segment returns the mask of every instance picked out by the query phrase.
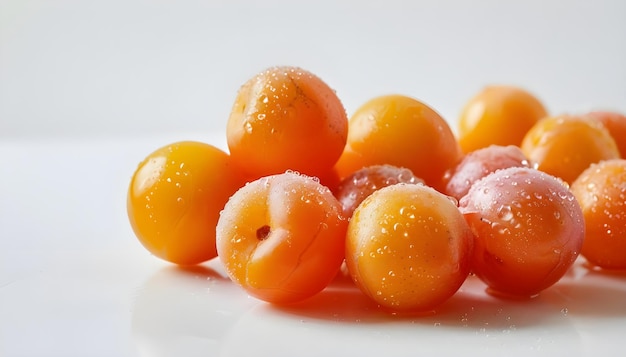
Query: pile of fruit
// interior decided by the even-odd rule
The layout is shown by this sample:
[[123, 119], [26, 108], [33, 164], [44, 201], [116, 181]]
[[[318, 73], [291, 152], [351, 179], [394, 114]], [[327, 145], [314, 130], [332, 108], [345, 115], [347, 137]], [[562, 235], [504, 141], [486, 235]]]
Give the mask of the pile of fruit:
[[579, 256], [600, 269], [626, 269], [626, 116], [612, 112], [549, 116], [540, 100], [519, 87], [490, 86], [468, 101], [458, 121], [457, 135], [439, 114], [423, 102], [404, 95], [379, 96], [365, 103], [349, 117], [336, 93], [317, 76], [299, 67], [274, 67], [255, 75], [240, 88], [226, 126], [228, 153], [206, 143], [186, 141], [169, 144], [151, 153], [140, 163], [129, 185], [127, 210], [131, 225], [140, 242], [155, 256], [179, 265], [195, 265], [218, 257], [230, 278], [254, 297], [279, 305], [304, 300], [323, 290], [344, 267], [358, 288], [384, 309], [394, 312], [430, 311], [454, 295], [471, 272], [480, 278], [492, 294], [516, 297], [534, 296], [559, 281]]

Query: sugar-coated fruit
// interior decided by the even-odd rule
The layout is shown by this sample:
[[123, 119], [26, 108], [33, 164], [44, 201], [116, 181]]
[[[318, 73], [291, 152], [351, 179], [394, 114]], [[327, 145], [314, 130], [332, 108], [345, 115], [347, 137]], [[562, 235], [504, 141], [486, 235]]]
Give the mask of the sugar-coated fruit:
[[343, 261], [347, 220], [343, 215], [341, 205], [328, 189], [313, 178], [292, 172], [263, 177], [244, 186], [231, 197], [221, 214], [216, 229], [216, 238], [218, 254], [230, 278], [245, 289], [252, 296], [271, 303], [293, 303], [309, 298], [324, 289], [336, 275]]
[[364, 293], [385, 309], [394, 312], [426, 312], [434, 309], [453, 295], [462, 285], [470, 271], [472, 233], [454, 202], [444, 195], [432, 188], [424, 185], [399, 183], [379, 189], [366, 198], [356, 209], [350, 221], [346, 241], [346, 264], [355, 283]]
[[575, 261], [581, 250], [584, 234], [584, 220], [580, 205], [565, 183], [559, 179], [536, 169], [521, 167], [512, 167], [491, 173], [475, 183], [460, 201], [460, 207], [475, 236], [472, 271], [489, 286], [491, 292], [504, 295], [527, 297], [535, 295], [556, 283], [565, 273]]

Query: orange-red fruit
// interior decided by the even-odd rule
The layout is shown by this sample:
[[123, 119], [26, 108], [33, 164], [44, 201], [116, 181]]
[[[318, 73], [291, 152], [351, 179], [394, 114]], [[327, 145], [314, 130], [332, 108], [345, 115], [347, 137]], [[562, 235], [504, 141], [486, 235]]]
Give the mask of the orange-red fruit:
[[523, 152], [536, 166], [540, 170], [562, 179], [570, 184], [588, 167], [592, 164], [604, 160], [619, 158], [619, 151], [614, 139], [602, 124], [582, 116], [560, 115], [562, 116], [549, 117], [537, 122], [527, 133], [522, 143], [521, 148]]
[[507, 146], [491, 145], [490, 146], [473, 151], [464, 156], [461, 162], [448, 172], [446, 174], [444, 178], [445, 185], [443, 191], [446, 194], [460, 200], [469, 190], [474, 183], [485, 176], [500, 169], [511, 167], [531, 167], [530, 163], [519, 147], [512, 145]]
[[220, 212], [230, 197], [244, 182], [242, 177], [226, 153], [208, 144], [190, 141], [185, 141], [167, 145], [153, 152], [140, 163], [131, 180], [127, 196], [127, 211], [130, 223], [137, 237], [146, 249], [156, 256], [170, 262], [183, 265], [194, 265], [216, 257], [215, 236], [215, 228]]
[[626, 159], [621, 159], [603, 161], [591, 166], [580, 175], [571, 186], [571, 190], [581, 204], [586, 225], [584, 241], [581, 254], [592, 264], [609, 269], [626, 269]]
[[366, 198], [356, 209], [350, 221], [346, 241], [346, 263], [353, 280], [364, 293], [385, 309], [394, 312], [423, 312], [432, 310], [452, 296], [464, 282], [470, 270], [472, 233], [456, 205], [448, 197], [425, 185], [400, 183], [379, 189]]
[[335, 195], [342, 205], [346, 217], [351, 217], [357, 206], [366, 198], [375, 191], [384, 187], [399, 183], [418, 184], [424, 184], [423, 180], [415, 176], [409, 169], [398, 167], [391, 165], [373, 165], [358, 170], [341, 181], [336, 191]]
[[342, 179], [363, 167], [386, 164], [408, 168], [416, 176], [421, 178], [429, 185], [436, 187], [440, 184], [444, 172], [458, 162], [462, 154], [458, 143], [447, 122], [436, 112], [421, 101], [402, 95], [387, 95], [371, 99], [356, 110], [350, 119], [347, 145], [336, 167]]
[[226, 130], [228, 146], [233, 160], [243, 169], [254, 178], [283, 172], [289, 169], [316, 176], [325, 175], [334, 165], [341, 154], [346, 143], [348, 124], [346, 112], [335, 91], [317, 76], [301, 68], [284, 66], [269, 68], [247, 81], [239, 90], [228, 121]]
[[557, 282], [571, 266], [579, 254], [583, 242], [584, 232], [584, 222], [581, 208], [574, 196], [563, 182], [557, 178], [535, 169], [520, 167], [513, 167], [494, 172], [477, 181], [460, 201], [460, 207], [475, 236], [475, 242], [473, 258], [473, 272], [487, 284], [492, 292], [504, 295], [526, 297], [535, 295]]
[[217, 246], [218, 254], [230, 278], [253, 296], [270, 303], [292, 303], [311, 297], [326, 287], [336, 275], [343, 261], [347, 220], [343, 215], [340, 204], [328, 189], [313, 178], [289, 172], [258, 179], [244, 186], [233, 195], [224, 208], [217, 225]]
[[588, 112], [588, 116], [595, 120], [597, 120], [604, 125], [615, 140], [620, 152], [621, 158], [626, 158], [626, 115], [617, 112], [601, 111]]
[[498, 145], [502, 146], [513, 145], [519, 146], [526, 132], [539, 120], [547, 115], [545, 107], [533, 94], [519, 87], [499, 85], [493, 85], [485, 88], [475, 96], [469, 100], [462, 110], [459, 120], [459, 143], [465, 154], [490, 145]]

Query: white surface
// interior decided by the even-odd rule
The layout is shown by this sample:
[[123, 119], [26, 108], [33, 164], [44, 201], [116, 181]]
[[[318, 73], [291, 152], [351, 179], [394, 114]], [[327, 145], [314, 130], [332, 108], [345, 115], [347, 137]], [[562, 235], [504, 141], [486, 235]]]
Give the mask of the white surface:
[[235, 1], [154, 1], [0, 0], [0, 356], [128, 356], [357, 355], [361, 356], [430, 355], [617, 355], [626, 323], [626, 276], [597, 274], [580, 267], [534, 301], [506, 302], [486, 296], [480, 283], [472, 279], [437, 315], [414, 318], [389, 318], [371, 309], [364, 298], [345, 281], [337, 281], [326, 291], [299, 308], [277, 309], [248, 297], [223, 278], [215, 261], [193, 271], [181, 271], [149, 255], [133, 236], [126, 218], [125, 197], [128, 181], [138, 162], [155, 148], [175, 140], [198, 139], [224, 146], [223, 126], [238, 87], [255, 72], [275, 64], [296, 64], [317, 73], [337, 90], [349, 112], [374, 95], [397, 91], [423, 99], [453, 122], [464, 102], [485, 84], [494, 82], [520, 84], [537, 93], [554, 113], [602, 108], [626, 111], [626, 1], [526, 1], [517, 3], [493, 1], [388, 1], [247, 2]]
[[[626, 275], [603, 274], [578, 266], [556, 285], [529, 301], [506, 301], [487, 296], [482, 283], [473, 278], [434, 315], [418, 317], [394, 317], [378, 312], [349, 281], [340, 279], [313, 299], [295, 307], [276, 308], [249, 297], [227, 279], [216, 260], [190, 270], [178, 269], [148, 254], [133, 236], [125, 214], [125, 194], [129, 178], [139, 159], [161, 143], [181, 139], [173, 135], [148, 140], [86, 141], [21, 141], [0, 144], [0, 165], [3, 169], [0, 188], [0, 263], [0, 356], [7, 356], [278, 356], [317, 356], [324, 355], [369, 356], [460, 355], [502, 356], [555, 355], [580, 356], [615, 355], [622, 350], [623, 332], [626, 325]], [[220, 137], [195, 138], [219, 143]]]

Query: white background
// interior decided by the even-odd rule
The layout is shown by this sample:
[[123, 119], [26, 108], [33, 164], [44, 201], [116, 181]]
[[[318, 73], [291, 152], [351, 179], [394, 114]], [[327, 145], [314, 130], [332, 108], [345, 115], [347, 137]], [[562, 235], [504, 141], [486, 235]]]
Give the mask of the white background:
[[64, 136], [140, 135], [163, 132], [223, 131], [238, 87], [252, 75], [272, 65], [298, 65], [315, 73], [335, 88], [349, 113], [372, 96], [393, 92], [406, 94], [422, 99], [454, 123], [464, 102], [488, 83], [519, 84], [539, 96], [553, 114], [601, 108], [626, 111], [626, 2], [618, 0], [586, 1], [499, 1], [495, 0], [411, 1], [304, 1], [150, 0], [109, 1], [53, 0], [0, 0], [0, 138], [59, 135]]
[[224, 146], [224, 126], [239, 86], [257, 72], [274, 65], [297, 65], [314, 72], [336, 89], [349, 114], [372, 96], [390, 93], [407, 94], [423, 100], [444, 115], [454, 127], [463, 103], [488, 83], [521, 85], [537, 95], [553, 114], [601, 109], [626, 110], [626, 1], [396, 1], [330, 1], [92, 0], [0, 0], [0, 356], [172, 356], [417, 355], [556, 356], [614, 355], [623, 349], [623, 328], [626, 324], [626, 278], [622, 275], [605, 275], [578, 266], [564, 280], [531, 302], [506, 302], [487, 296], [474, 278], [434, 316], [395, 320], [371, 310], [363, 297], [339, 282], [302, 310], [278, 310], [252, 299], [228, 282], [214, 261], [195, 270], [178, 270], [147, 253], [134, 237], [125, 214], [126, 188], [137, 163], [155, 148], [174, 140], [199, 139]]

